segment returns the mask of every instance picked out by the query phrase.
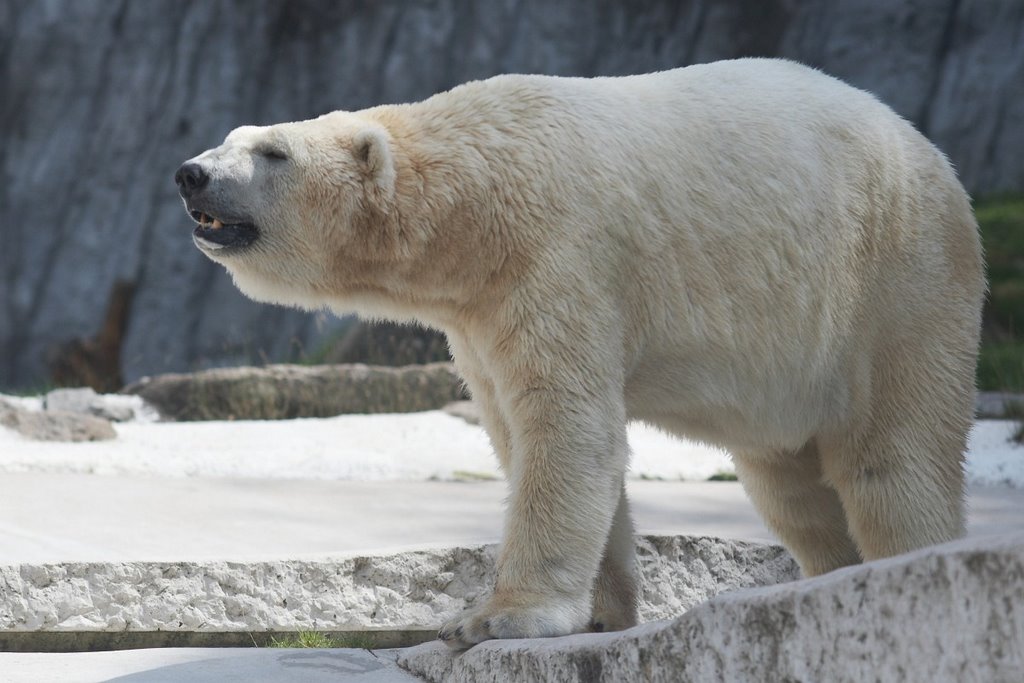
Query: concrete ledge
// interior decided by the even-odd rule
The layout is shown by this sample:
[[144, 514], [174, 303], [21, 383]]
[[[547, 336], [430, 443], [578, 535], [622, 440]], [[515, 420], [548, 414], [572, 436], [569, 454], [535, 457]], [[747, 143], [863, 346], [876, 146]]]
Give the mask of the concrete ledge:
[[[55, 633], [66, 632], [85, 642], [84, 633], [183, 633], [239, 633], [319, 631], [429, 631], [488, 593], [493, 579], [496, 545], [320, 561], [151, 563], [80, 563], [0, 566], [0, 630], [9, 640], [16, 632], [22, 643], [32, 643], [32, 634], [39, 634], [39, 648]], [[702, 537], [648, 537], [637, 540], [638, 561], [643, 575], [641, 618], [646, 621], [676, 616], [721, 591], [793, 580], [799, 575], [795, 563], [782, 547]]]
[[[290, 642], [297, 638], [299, 631], [178, 631], [0, 631], [0, 652], [69, 653], [144, 649], [151, 648], [258, 648], [275, 646], [279, 642]], [[379, 649], [405, 648], [436, 640], [437, 628], [425, 630], [349, 630], [343, 631], [317, 630], [334, 644], [332, 648]]]
[[812, 579], [720, 595], [673, 620], [648, 623], [622, 633], [578, 635], [545, 640], [489, 641], [456, 656], [437, 641], [400, 652], [398, 664], [434, 683], [445, 681], [710, 681], [1024, 681], [1024, 532], [998, 537], [974, 538], [842, 570]]

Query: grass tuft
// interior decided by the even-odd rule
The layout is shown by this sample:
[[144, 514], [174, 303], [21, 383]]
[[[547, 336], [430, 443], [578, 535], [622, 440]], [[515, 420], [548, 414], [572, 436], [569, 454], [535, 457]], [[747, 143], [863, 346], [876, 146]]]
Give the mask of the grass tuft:
[[376, 639], [371, 633], [355, 632], [347, 634], [334, 634], [330, 635], [315, 631], [300, 631], [291, 636], [280, 639], [271, 638], [269, 647], [280, 648], [337, 648], [360, 649], [373, 649], [376, 645]]

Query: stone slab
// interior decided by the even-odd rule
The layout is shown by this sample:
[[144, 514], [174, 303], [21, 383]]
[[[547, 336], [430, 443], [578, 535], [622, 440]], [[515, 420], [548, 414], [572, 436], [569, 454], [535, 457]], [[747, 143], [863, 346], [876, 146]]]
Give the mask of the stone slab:
[[67, 388], [52, 390], [45, 395], [44, 404], [45, 410], [86, 414], [112, 421], [122, 422], [131, 420], [152, 410], [139, 397], [110, 394], [98, 394], [91, 388], [83, 387], [81, 388]]
[[560, 681], [659, 682], [780, 681], [1007, 682], [1024, 680], [1024, 532], [1001, 536], [974, 538], [833, 572], [822, 577], [719, 595], [672, 620], [647, 623], [625, 632], [610, 634], [586, 634], [543, 640], [489, 641], [458, 655], [436, 641], [400, 652], [398, 664], [430, 681]]
[[0, 399], [0, 428], [9, 428], [30, 439], [40, 441], [66, 441], [71, 442], [114, 440], [117, 435], [109, 420], [92, 415], [57, 410], [42, 412], [28, 410]]
[[[423, 630], [439, 628], [440, 624], [488, 594], [493, 578], [497, 546], [488, 545], [331, 560], [298, 560], [243, 563], [227, 562], [72, 563], [0, 566], [0, 632], [243, 632], [321, 630]], [[723, 591], [796, 579], [799, 573], [794, 561], [780, 546], [700, 537], [649, 537], [637, 538], [638, 563], [642, 574], [640, 617], [646, 621], [674, 616]]]

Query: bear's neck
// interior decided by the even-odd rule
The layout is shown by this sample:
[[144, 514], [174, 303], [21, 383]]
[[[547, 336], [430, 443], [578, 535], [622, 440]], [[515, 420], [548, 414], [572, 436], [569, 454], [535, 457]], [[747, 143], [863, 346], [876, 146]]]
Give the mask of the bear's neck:
[[504, 163], [499, 157], [509, 144], [483, 125], [448, 126], [443, 118], [417, 109], [416, 104], [374, 109], [374, 118], [387, 127], [392, 138], [396, 172], [394, 209], [373, 219], [386, 223], [377, 229], [407, 243], [393, 245], [411, 257], [395, 274], [404, 296], [416, 300], [410, 303], [445, 312], [446, 317], [457, 317], [472, 307], [492, 305], [491, 297], [507, 289], [507, 279], [516, 277], [521, 264], [508, 234], [517, 220], [513, 208], [519, 204], [507, 196], [514, 184], [500, 174]]

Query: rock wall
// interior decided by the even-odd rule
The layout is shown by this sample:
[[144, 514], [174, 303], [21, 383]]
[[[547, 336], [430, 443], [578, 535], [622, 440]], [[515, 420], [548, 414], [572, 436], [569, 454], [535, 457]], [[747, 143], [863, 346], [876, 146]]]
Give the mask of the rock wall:
[[116, 280], [137, 285], [121, 352], [126, 382], [144, 374], [311, 356], [338, 325], [332, 318], [250, 303], [236, 292], [225, 273], [194, 250], [171, 176], [181, 160], [217, 143], [234, 126], [309, 117], [334, 109], [421, 98], [465, 80], [513, 71], [587, 76], [633, 73], [744, 55], [780, 55], [810, 63], [880, 95], [940, 145], [955, 162], [967, 187], [977, 194], [1024, 187], [1024, 40], [1024, 4], [1016, 0], [763, 0], [648, 0], [626, 3], [609, 0], [513, 0], [405, 2], [394, 0], [218, 0], [185, 3], [174, 0], [0, 0], [0, 169], [0, 387], [46, 383], [45, 351], [61, 341], [95, 334]]

